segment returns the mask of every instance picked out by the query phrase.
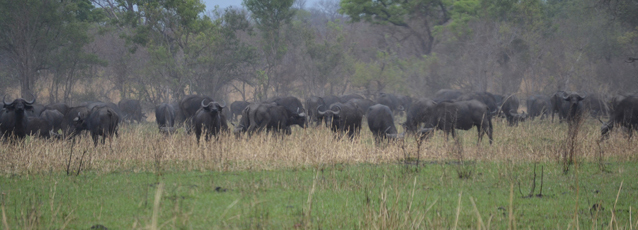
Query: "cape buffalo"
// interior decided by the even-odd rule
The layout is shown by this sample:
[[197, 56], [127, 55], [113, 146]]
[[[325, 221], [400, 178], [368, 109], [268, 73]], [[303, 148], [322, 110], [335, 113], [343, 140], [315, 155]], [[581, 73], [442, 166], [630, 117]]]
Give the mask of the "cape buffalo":
[[320, 125], [323, 120], [321, 116], [319, 116], [317, 112], [314, 108], [317, 108], [325, 106], [325, 104], [323, 100], [323, 98], [316, 96], [311, 96], [305, 100], [305, 108], [308, 108], [307, 114], [309, 121], [310, 122], [315, 124], [315, 126], [316, 126]]
[[305, 113], [302, 108], [299, 112], [291, 112], [283, 106], [272, 103], [252, 103], [244, 109], [240, 122], [235, 128], [233, 132], [237, 135], [247, 131], [250, 134], [261, 131], [265, 129], [268, 132], [274, 132], [286, 134], [291, 134], [291, 130], [290, 126], [294, 125], [298, 125], [303, 128], [307, 118]]
[[561, 107], [561, 114], [565, 114], [565, 118], [569, 124], [573, 124], [575, 122], [579, 122], [582, 117], [583, 119], [584, 109], [582, 102], [585, 98], [575, 93], [571, 93], [566, 96], [561, 97], [565, 102]]
[[340, 97], [339, 98], [339, 102], [343, 103], [347, 103], [349, 101], [353, 99], [366, 99], [362, 96], [357, 94], [347, 94], [349, 95], [344, 95]]
[[433, 100], [437, 102], [454, 100], [458, 99], [462, 94], [463, 96], [463, 91], [459, 90], [447, 89], [442, 89], [438, 91], [437, 91], [433, 97]]
[[535, 95], [528, 98], [526, 103], [528, 116], [531, 118], [534, 118], [540, 116], [540, 119], [548, 118], [552, 110], [552, 104], [550, 98], [546, 96], [542, 95]]
[[161, 103], [155, 107], [155, 108], [156, 123], [158, 124], [158, 128], [169, 127], [174, 127], [175, 121], [175, 111], [176, 109], [170, 104], [165, 103]]
[[230, 109], [230, 117], [232, 121], [236, 121], [238, 116], [241, 115], [242, 112], [250, 103], [246, 101], [236, 101], [232, 103], [231, 102]]
[[499, 109], [499, 115], [501, 114], [505, 117], [507, 121], [509, 126], [513, 126], [518, 125], [518, 123], [525, 120], [527, 116], [526, 114], [518, 114], [519, 105], [519, 101], [517, 97], [515, 95], [511, 95], [503, 99], [504, 100], [502, 104]]
[[552, 121], [554, 121], [554, 118], [555, 114], [558, 114], [559, 120], [559, 122], [561, 122], [567, 117], [568, 109], [569, 111], [569, 106], [568, 104], [563, 98], [568, 96], [569, 94], [567, 92], [560, 90], [562, 91], [558, 91], [552, 95], [551, 100], [551, 104], [552, 108], [551, 111]]
[[369, 108], [377, 103], [371, 100], [367, 99], [352, 99], [347, 103], [355, 104], [363, 113], [367, 111], [368, 109]]
[[226, 104], [222, 105], [216, 102], [209, 102], [208, 104], [204, 104], [205, 98], [201, 102], [201, 107], [196, 113], [193, 119], [194, 126], [197, 143], [199, 144], [201, 134], [204, 134], [205, 140], [209, 141], [211, 136], [217, 137], [218, 134], [223, 131], [226, 132], [228, 131], [227, 121], [225, 116], [222, 111], [226, 106]]
[[173, 102], [169, 104], [174, 108], [175, 114], [174, 126], [179, 127], [183, 126], [186, 119], [180, 108], [179, 104], [181, 104], [177, 101]]
[[608, 116], [609, 114], [609, 107], [607, 103], [597, 94], [588, 94], [582, 102], [585, 111], [588, 111], [590, 115], [591, 116], [595, 118], [599, 118], [603, 116]]
[[87, 106], [78, 106], [74, 107], [71, 107], [64, 116], [62, 122], [61, 126], [63, 134], [66, 138], [73, 138], [78, 135], [84, 130], [82, 126], [77, 126], [76, 124], [77, 120], [84, 119], [88, 116], [90, 111]]
[[46, 105], [44, 109], [47, 110], [55, 110], [59, 111], [63, 115], [67, 113], [67, 112], [70, 108], [67, 104], [63, 103], [56, 103], [52, 104]]
[[64, 116], [60, 111], [53, 109], [47, 109], [43, 111], [42, 112], [39, 117], [44, 120], [50, 125], [51, 125], [53, 132], [57, 132], [57, 131], [62, 129], [62, 122], [64, 118]]
[[102, 136], [102, 140], [101, 143], [104, 144], [107, 137], [109, 138], [111, 144], [112, 142], [113, 135], [117, 135], [118, 126], [120, 121], [120, 117], [111, 107], [107, 106], [94, 106], [89, 112], [87, 116], [83, 117], [80, 112], [74, 119], [74, 121], [76, 126], [76, 130], [88, 130], [90, 133], [94, 143], [94, 146], [97, 146], [99, 136]]
[[192, 127], [192, 119], [197, 111], [201, 108], [202, 103], [206, 105], [215, 100], [207, 96], [195, 95], [189, 95], [182, 99], [179, 104], [179, 109], [184, 117], [186, 129], [187, 133], [190, 133]]
[[34, 95], [32, 101], [26, 101], [25, 99], [19, 98], [10, 103], [6, 102], [6, 94], [3, 98], [3, 108], [4, 112], [0, 118], [0, 133], [3, 137], [8, 138], [12, 137], [20, 139], [23, 139], [28, 133], [29, 120], [27, 116], [27, 110], [33, 109], [32, 105], [35, 103], [36, 99]]
[[323, 111], [318, 111], [319, 115], [325, 116], [330, 125], [332, 131], [340, 134], [344, 132], [347, 132], [349, 138], [353, 139], [355, 135], [359, 134], [361, 127], [363, 113], [356, 104], [350, 103], [345, 104], [337, 102], [331, 105], [329, 110]]
[[477, 100], [471, 100], [469, 101], [461, 101], [451, 102], [445, 101], [436, 104], [433, 110], [433, 113], [428, 122], [427, 128], [435, 128], [443, 131], [447, 134], [451, 133], [455, 139], [456, 132], [455, 129], [468, 130], [475, 126], [477, 127], [478, 135], [477, 146], [481, 142], [483, 134], [487, 134], [491, 145], [493, 141], [492, 134], [493, 129], [491, 119], [491, 115], [488, 106]]
[[[291, 96], [286, 96], [288, 97], [279, 97], [270, 99], [265, 102], [273, 102], [280, 106], [282, 106], [286, 108], [290, 113], [298, 113], [296, 114], [304, 113], [304, 117], [305, 115], [305, 111], [303, 105], [299, 99], [295, 97]], [[300, 126], [306, 128], [306, 123], [304, 121], [304, 124]]]
[[498, 110], [498, 108], [494, 99], [494, 97], [491, 93], [487, 92], [474, 92], [472, 93], [468, 93], [464, 94], [457, 98], [457, 100], [462, 101], [477, 100], [488, 106], [489, 111], [495, 114]]
[[392, 112], [389, 107], [381, 104], [377, 104], [372, 106], [367, 110], [366, 114], [368, 126], [374, 137], [377, 144], [383, 140], [389, 137], [397, 137], [397, 130], [395, 126]]
[[405, 123], [402, 123], [407, 133], [413, 133], [417, 131], [422, 124], [428, 121], [429, 116], [436, 104], [433, 100], [427, 98], [423, 98], [418, 100], [414, 101], [411, 107], [407, 112], [406, 119]]
[[50, 138], [51, 131], [53, 130], [53, 126], [46, 120], [40, 117], [28, 117], [29, 122], [28, 123], [27, 130], [27, 134], [32, 135], [37, 135], [38, 137], [45, 138]]
[[628, 96], [619, 102], [616, 108], [611, 115], [609, 120], [601, 126], [601, 135], [602, 139], [606, 139], [615, 126], [619, 126], [627, 128], [629, 139], [633, 136], [634, 131], [638, 130], [638, 97], [634, 96]]
[[388, 106], [395, 115], [399, 115], [400, 112], [405, 110], [405, 109], [402, 104], [403, 104], [401, 100], [395, 95], [394, 94], [380, 93], [378, 98], [377, 99], [377, 103], [380, 104]]
[[131, 122], [135, 121], [139, 123], [145, 120], [146, 116], [142, 113], [142, 109], [141, 104], [139, 100], [129, 99], [123, 99], [117, 104], [121, 112], [122, 110], [122, 114], [119, 114], [122, 116], [122, 120], [125, 121]]

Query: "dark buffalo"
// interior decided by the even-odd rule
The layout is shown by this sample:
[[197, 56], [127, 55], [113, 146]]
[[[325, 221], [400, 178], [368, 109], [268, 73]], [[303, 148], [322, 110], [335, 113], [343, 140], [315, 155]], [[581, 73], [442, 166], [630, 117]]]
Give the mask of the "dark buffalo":
[[601, 135], [603, 139], [608, 138], [609, 132], [611, 132], [615, 126], [619, 126], [627, 128], [629, 139], [633, 136], [634, 131], [638, 130], [638, 97], [634, 96], [628, 96], [621, 100], [618, 104], [616, 108], [611, 115], [609, 121], [603, 124], [601, 128]]
[[181, 112], [185, 119], [185, 123], [187, 133], [190, 133], [192, 127], [192, 119], [197, 111], [201, 108], [201, 104], [207, 105], [215, 100], [207, 96], [195, 95], [189, 95], [184, 98], [180, 101], [179, 106]]
[[50, 104], [44, 107], [46, 108], [43, 109], [48, 110], [56, 110], [60, 112], [62, 114], [66, 114], [70, 108], [71, 107], [64, 103], [53, 103], [55, 104]]
[[[303, 113], [304, 117], [306, 115], [305, 112], [303, 105], [299, 99], [295, 97], [291, 96], [286, 96], [288, 97], [279, 97], [268, 100], [265, 102], [273, 102], [277, 105], [285, 107], [290, 113], [294, 113], [299, 114]], [[300, 126], [306, 128], [306, 123]]]
[[496, 102], [497, 107], [501, 107], [502, 106], [504, 102], [506, 97], [502, 95], [498, 94], [492, 94], [495, 104]]
[[569, 106], [568, 104], [563, 98], [568, 96], [569, 94], [567, 92], [563, 91], [558, 91], [552, 95], [551, 100], [551, 104], [552, 108], [551, 111], [552, 121], [554, 121], [554, 118], [555, 114], [558, 114], [559, 120], [559, 122], [561, 122], [567, 117], [568, 109], [569, 111]]
[[491, 120], [491, 115], [488, 106], [477, 100], [471, 100], [469, 101], [460, 101], [450, 102], [446, 101], [438, 103], [436, 105], [433, 109], [433, 113], [428, 122], [427, 128], [435, 128], [443, 131], [447, 134], [451, 133], [454, 138], [455, 136], [456, 129], [468, 130], [475, 126], [477, 127], [478, 135], [477, 146], [481, 142], [483, 134], [487, 134], [489, 139], [489, 143], [492, 144], [493, 140], [492, 136], [493, 128]]
[[242, 112], [250, 103], [246, 101], [236, 101], [230, 104], [230, 117], [232, 121], [236, 121], [238, 116], [241, 115]]
[[180, 127], [183, 126], [186, 119], [180, 108], [179, 104], [181, 104], [177, 101], [169, 104], [175, 109], [175, 119], [174, 124], [176, 127]]
[[528, 98], [526, 103], [528, 116], [531, 118], [539, 117], [540, 115], [540, 119], [544, 119], [549, 117], [553, 107], [550, 98], [546, 96], [542, 95], [535, 95]]
[[378, 98], [377, 99], [377, 103], [380, 104], [388, 106], [393, 112], [396, 115], [398, 115], [400, 111], [404, 111], [406, 109], [401, 105], [403, 104], [401, 100], [395, 95], [394, 94], [380, 93]]
[[46, 120], [40, 117], [28, 117], [28, 123], [27, 134], [36, 136], [43, 138], [50, 138], [52, 129], [53, 131], [53, 126]]
[[423, 123], [427, 122], [429, 118], [429, 114], [432, 113], [433, 109], [436, 104], [433, 100], [427, 98], [424, 98], [414, 101], [411, 107], [407, 112], [406, 121], [403, 125], [407, 133], [412, 133], [416, 132]]
[[366, 99], [362, 96], [357, 94], [347, 94], [349, 95], [344, 95], [339, 98], [339, 102], [344, 103], [346, 103], [351, 100], [356, 99]]
[[438, 91], [437, 91], [433, 97], [433, 100], [437, 102], [454, 100], [458, 99], [460, 96], [464, 94], [463, 91], [459, 90], [447, 89], [442, 89]]
[[488, 92], [475, 92], [471, 93], [467, 93], [460, 96], [457, 100], [462, 101], [466, 101], [475, 100], [479, 101], [488, 106], [489, 111], [493, 113], [497, 113], [498, 109], [497, 105], [492, 94]]
[[316, 127], [317, 126], [320, 125], [323, 120], [323, 117], [318, 115], [317, 111], [314, 108], [326, 107], [322, 97], [315, 96], [311, 96], [305, 100], [305, 108], [308, 108], [307, 117], [308, 115], [309, 122], [314, 123]]
[[397, 97], [399, 100], [400, 105], [404, 108], [404, 111], [408, 111], [410, 109], [413, 102], [413, 101], [412, 97], [408, 96], [398, 95]]
[[613, 114], [616, 109], [621, 101], [625, 99], [627, 97], [632, 95], [618, 94], [620, 95], [613, 96], [610, 101], [609, 104], [610, 115], [611, 114]]
[[26, 101], [25, 99], [19, 98], [10, 103], [6, 102], [6, 94], [3, 98], [3, 108], [4, 112], [0, 118], [0, 133], [3, 137], [8, 138], [12, 137], [22, 139], [28, 134], [29, 120], [27, 115], [27, 111], [33, 109], [32, 105], [33, 105], [35, 101], [35, 95], [32, 101]]
[[173, 105], [167, 103], [163, 103], [156, 106], [155, 109], [156, 123], [158, 124], [158, 128], [169, 127], [174, 127], [175, 121], [175, 114], [176, 110], [173, 106]]
[[366, 114], [368, 126], [374, 137], [376, 143], [380, 143], [383, 140], [389, 137], [396, 137], [398, 132], [395, 126], [394, 121], [393, 114], [389, 107], [381, 104], [377, 104], [372, 106], [367, 110]]
[[244, 109], [240, 123], [235, 128], [234, 133], [239, 134], [247, 131], [250, 134], [261, 131], [265, 129], [268, 132], [273, 132], [287, 134], [287, 135], [291, 134], [291, 130], [290, 126], [294, 125], [298, 125], [303, 128], [307, 120], [305, 112], [291, 112], [283, 106], [272, 103], [252, 103]]
[[505, 117], [507, 121], [509, 126], [513, 126], [518, 125], [519, 122], [523, 121], [527, 118], [527, 114], [518, 114], [519, 104], [520, 103], [518, 99], [515, 95], [510, 95], [506, 97], [505, 97], [503, 102], [499, 109], [499, 114], [501, 114]]
[[121, 116], [123, 121], [127, 121], [131, 122], [135, 121], [139, 123], [140, 122], [144, 121], [146, 117], [142, 112], [142, 108], [141, 104], [139, 100], [129, 99], [122, 99], [118, 104], [119, 108], [122, 112]]
[[117, 112], [113, 110], [110, 106], [102, 106], [95, 106], [91, 108], [87, 116], [83, 117], [80, 112], [74, 119], [76, 130], [80, 131], [85, 130], [89, 131], [93, 140], [95, 146], [97, 146], [99, 136], [102, 136], [102, 140], [101, 143], [104, 144], [107, 136], [112, 144], [112, 137], [117, 135], [118, 126], [120, 122], [120, 117]]
[[37, 117], [39, 116], [41, 112], [45, 110], [45, 106], [41, 104], [33, 104], [31, 107], [31, 109], [27, 110], [27, 116], [32, 117]]
[[347, 103], [355, 104], [362, 112], [363, 113], [368, 110], [368, 108], [378, 103], [368, 99], [352, 99]]
[[588, 111], [591, 116], [595, 118], [599, 118], [603, 116], [608, 116], [609, 114], [609, 107], [608, 105], [599, 95], [595, 94], [588, 94], [582, 102], [585, 111]]
[[570, 93], [566, 96], [563, 96], [562, 99], [566, 102], [561, 107], [561, 114], [565, 114], [565, 119], [570, 125], [580, 121], [583, 116], [585, 109], [582, 102], [585, 98], [575, 93]]
[[346, 132], [349, 138], [351, 139], [360, 132], [362, 121], [363, 113], [356, 104], [350, 103], [345, 104], [337, 102], [331, 105], [329, 110], [323, 111], [318, 111], [319, 114], [326, 117], [327, 122], [330, 123], [331, 130], [336, 133], [340, 134]]
[[50, 125], [51, 125], [53, 131], [57, 133], [57, 131], [62, 129], [62, 124], [64, 117], [64, 113], [63, 115], [60, 111], [53, 109], [47, 109], [43, 111], [42, 112], [39, 117], [44, 120]]
[[[63, 135], [67, 138], [72, 138], [80, 134], [84, 130], [82, 126], [77, 126], [75, 122], [81, 119], [85, 119], [89, 116], [90, 111], [87, 106], [77, 106], [75, 107], [71, 107], [64, 116], [62, 121], [61, 128], [62, 126]], [[75, 119], [78, 118], [80, 119]]]
[[209, 141], [211, 136], [217, 137], [222, 131], [227, 133], [228, 129], [227, 122], [225, 115], [222, 112], [226, 105], [221, 105], [216, 102], [209, 102], [208, 104], [204, 104], [204, 99], [201, 103], [201, 108], [197, 111], [193, 119], [194, 126], [197, 143], [199, 144], [200, 138], [202, 134], [204, 134], [205, 140]]

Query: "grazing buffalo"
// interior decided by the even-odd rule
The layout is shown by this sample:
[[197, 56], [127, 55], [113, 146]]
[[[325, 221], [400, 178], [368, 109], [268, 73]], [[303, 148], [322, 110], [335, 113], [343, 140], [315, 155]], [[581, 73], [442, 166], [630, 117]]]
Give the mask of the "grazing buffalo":
[[242, 112], [250, 103], [246, 101], [236, 101], [230, 104], [230, 115], [231, 121], [236, 121], [238, 116], [241, 115]]
[[442, 89], [438, 91], [437, 91], [433, 97], [433, 100], [437, 102], [454, 100], [458, 99], [460, 96], [464, 94], [463, 91], [459, 90], [447, 89]]
[[201, 134], [204, 134], [205, 140], [209, 141], [211, 136], [217, 137], [222, 131], [227, 132], [228, 130], [227, 121], [225, 116], [222, 111], [226, 106], [226, 104], [222, 105], [216, 102], [209, 102], [208, 104], [204, 104], [204, 99], [201, 103], [201, 108], [198, 110], [193, 118], [193, 121], [197, 143], [199, 144]]
[[552, 108], [552, 103], [549, 97], [542, 95], [535, 95], [528, 98], [526, 103], [528, 116], [531, 118], [539, 117], [540, 115], [540, 119], [544, 119], [549, 117], [553, 107]]
[[609, 107], [608, 105], [599, 95], [595, 94], [588, 94], [582, 102], [585, 111], [588, 111], [590, 115], [594, 118], [599, 118], [603, 116], [608, 116], [609, 114]]
[[519, 105], [519, 101], [517, 97], [515, 95], [511, 95], [507, 97], [505, 97], [503, 102], [499, 109], [499, 115], [501, 115], [505, 117], [507, 121], [509, 126], [513, 126], [518, 125], [519, 122], [523, 121], [527, 118], [527, 114], [518, 114]]
[[419, 128], [422, 124], [428, 121], [429, 115], [432, 111], [436, 104], [433, 100], [427, 98], [423, 98], [418, 100], [414, 101], [411, 107], [407, 112], [406, 119], [405, 123], [403, 123], [404, 129], [405, 127], [406, 132], [414, 134]]
[[377, 144], [388, 137], [392, 138], [396, 138], [398, 132], [395, 126], [394, 122], [394, 118], [392, 112], [388, 106], [379, 104], [377, 104], [372, 106], [367, 110], [366, 114], [368, 126], [374, 137]]
[[[274, 102], [277, 105], [285, 107], [290, 113], [295, 113], [299, 115], [299, 114], [303, 113], [303, 114], [305, 118], [305, 111], [303, 105], [299, 99], [295, 97], [291, 96], [286, 96], [288, 97], [279, 97], [270, 99], [266, 101], [267, 103], [272, 102], [270, 103]], [[300, 126], [306, 128], [306, 123], [304, 121], [304, 124]]]
[[60, 112], [62, 114], [66, 114], [70, 108], [67, 104], [63, 103], [53, 103], [55, 104], [50, 104], [44, 107], [46, 108], [43, 109], [48, 110], [56, 110]]
[[503, 104], [506, 98], [505, 96], [498, 94], [492, 94], [495, 104], [496, 102], [497, 107], [501, 107]]
[[118, 127], [120, 121], [120, 117], [116, 111], [109, 106], [105, 106], [95, 106], [89, 110], [88, 115], [84, 117], [79, 113], [74, 119], [76, 130], [80, 131], [85, 130], [89, 131], [93, 140], [95, 146], [97, 146], [99, 136], [102, 136], [102, 140], [101, 143], [104, 144], [107, 137], [109, 138], [111, 144], [112, 142], [112, 138], [117, 135]]
[[268, 132], [275, 132], [289, 135], [291, 134], [291, 130], [290, 126], [295, 125], [299, 125], [300, 127], [304, 127], [307, 118], [305, 113], [302, 108], [299, 112], [292, 112], [283, 106], [272, 103], [253, 103], [244, 109], [240, 123], [235, 128], [234, 132], [236, 135], [247, 131], [250, 134], [261, 131], [265, 129]]
[[466, 101], [475, 100], [479, 101], [488, 106], [489, 111], [493, 113], [495, 113], [499, 110], [492, 94], [488, 92], [474, 92], [472, 93], [468, 93], [464, 94], [457, 98], [457, 100], [462, 101]]
[[139, 100], [129, 99], [122, 99], [118, 104], [119, 108], [122, 112], [121, 116], [123, 121], [126, 121], [131, 122], [135, 121], [139, 123], [145, 120], [146, 116], [142, 113], [142, 109], [141, 104]]
[[427, 128], [434, 128], [445, 131], [446, 135], [450, 133], [455, 137], [455, 129], [468, 130], [475, 126], [477, 127], [478, 135], [477, 146], [481, 142], [483, 134], [487, 134], [491, 145], [493, 141], [492, 134], [493, 128], [491, 120], [491, 115], [488, 106], [477, 100], [472, 100], [468, 101], [460, 101], [450, 102], [446, 101], [437, 103], [433, 110], [433, 113], [428, 122]]
[[340, 134], [346, 132], [349, 138], [351, 139], [360, 132], [362, 121], [363, 113], [356, 104], [350, 103], [343, 104], [338, 102], [331, 105], [329, 110], [323, 111], [318, 111], [319, 114], [325, 117], [327, 121], [330, 125], [332, 131]]
[[32, 105], [34, 104], [36, 99], [35, 95], [31, 101], [26, 101], [25, 99], [19, 98], [10, 103], [6, 102], [6, 94], [3, 98], [3, 108], [4, 112], [0, 118], [0, 135], [6, 138], [10, 138], [11, 137], [19, 139], [23, 139], [28, 134], [29, 120], [27, 115], [27, 111], [33, 109]]
[[52, 129], [56, 134], [58, 132], [57, 131], [62, 129], [62, 124], [64, 117], [64, 113], [63, 115], [60, 111], [53, 109], [47, 109], [43, 111], [42, 112], [39, 117], [44, 120], [50, 125], [51, 125]]
[[615, 126], [619, 126], [627, 128], [629, 139], [633, 136], [634, 131], [638, 130], [638, 97], [634, 96], [628, 96], [621, 100], [618, 104], [616, 108], [611, 115], [609, 121], [603, 124], [601, 128], [601, 133], [602, 139], [606, 139]]
[[162, 129], [164, 127], [174, 127], [175, 121], [175, 116], [176, 110], [173, 106], [173, 105], [166, 103], [161, 103], [155, 107], [156, 124], [157, 123], [158, 124], [158, 128]]

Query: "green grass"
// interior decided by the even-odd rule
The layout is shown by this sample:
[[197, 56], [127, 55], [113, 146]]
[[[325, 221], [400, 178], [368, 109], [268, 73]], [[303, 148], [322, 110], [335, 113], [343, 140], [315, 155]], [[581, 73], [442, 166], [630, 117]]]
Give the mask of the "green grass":
[[[224, 172], [204, 171], [170, 172], [159, 176], [152, 173], [118, 172], [101, 174], [93, 172], [86, 172], [77, 177], [59, 173], [36, 175], [8, 176], [0, 178], [0, 189], [3, 193], [4, 209], [8, 225], [15, 229], [56, 229], [64, 227], [71, 229], [86, 229], [98, 224], [114, 229], [142, 228], [150, 225], [158, 183], [164, 183], [157, 224], [166, 229], [198, 229], [245, 228], [288, 229], [306, 227], [328, 229], [413, 228], [452, 228], [455, 224], [459, 195], [462, 191], [458, 227], [464, 229], [478, 229], [478, 219], [469, 197], [474, 199], [485, 226], [504, 230], [508, 225], [510, 185], [514, 184], [513, 217], [516, 228], [573, 228], [576, 214], [580, 228], [593, 229], [608, 228], [614, 204], [618, 228], [629, 229], [629, 208], [633, 210], [632, 221], [636, 221], [635, 209], [638, 205], [638, 165], [634, 162], [614, 162], [607, 165], [608, 172], [601, 172], [595, 163], [584, 163], [576, 170], [564, 175], [560, 165], [552, 163], [538, 164], [535, 195], [539, 193], [541, 165], [544, 169], [543, 197], [523, 198], [519, 191], [519, 184], [523, 194], [528, 195], [533, 176], [533, 164], [469, 162], [463, 166], [451, 162], [425, 164], [416, 172], [414, 166], [406, 167], [400, 164], [362, 164], [350, 165], [338, 164], [296, 169]], [[469, 179], [458, 179], [458, 171], [463, 168], [473, 171]], [[591, 207], [599, 202], [604, 209], [597, 214]], [[616, 201], [621, 181], [623, 185]]]

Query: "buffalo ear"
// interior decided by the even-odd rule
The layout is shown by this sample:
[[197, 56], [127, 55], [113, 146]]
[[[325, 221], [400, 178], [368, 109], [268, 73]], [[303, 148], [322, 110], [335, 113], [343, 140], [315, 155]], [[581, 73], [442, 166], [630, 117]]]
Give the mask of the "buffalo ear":
[[578, 94], [577, 100], [580, 101], [584, 100], [586, 98], [584, 97], [583, 97], [579, 95]]

